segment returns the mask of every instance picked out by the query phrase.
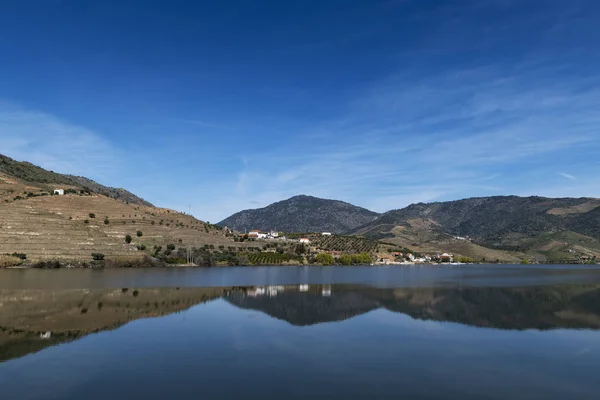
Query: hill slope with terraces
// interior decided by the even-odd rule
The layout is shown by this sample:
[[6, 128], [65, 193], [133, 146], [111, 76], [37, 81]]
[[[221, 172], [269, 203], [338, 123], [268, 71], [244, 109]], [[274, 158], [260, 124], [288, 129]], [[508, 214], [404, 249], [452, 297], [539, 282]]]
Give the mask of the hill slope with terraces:
[[[59, 187], [57, 182], [48, 183], [48, 178], [41, 182], [32, 181], [33, 177], [28, 175], [28, 180], [22, 179], [22, 174], [12, 175], [0, 168], [0, 254], [24, 253], [29, 261], [52, 260], [91, 260], [91, 253], [102, 253], [108, 258], [139, 258], [150, 253], [154, 246], [166, 247], [170, 243], [178, 247], [211, 245], [216, 246], [231, 246], [233, 241], [222, 228], [208, 224], [193, 217], [173, 210], [155, 207], [144, 201], [135, 201], [136, 195], [116, 196], [112, 193], [101, 194], [90, 190], [90, 181], [84, 178], [73, 179], [70, 184], [59, 186], [68, 192], [63, 196], [53, 195], [53, 189]], [[36, 167], [27, 169], [36, 171], [38, 177], [67, 176], [53, 173], [46, 174], [43, 169]], [[125, 236], [130, 235], [133, 239], [131, 243], [126, 243]], [[136, 236], [139, 230], [143, 236]], [[147, 250], [141, 251], [142, 244]]]
[[95, 194], [100, 194], [129, 203], [152, 206], [152, 204], [128, 191], [124, 189], [105, 186], [84, 177], [71, 175], [62, 174], [46, 170], [40, 167], [27, 162], [20, 162], [0, 154], [0, 184], [8, 182], [30, 184], [35, 188], [51, 191], [58, 187], [66, 189], [76, 189]]

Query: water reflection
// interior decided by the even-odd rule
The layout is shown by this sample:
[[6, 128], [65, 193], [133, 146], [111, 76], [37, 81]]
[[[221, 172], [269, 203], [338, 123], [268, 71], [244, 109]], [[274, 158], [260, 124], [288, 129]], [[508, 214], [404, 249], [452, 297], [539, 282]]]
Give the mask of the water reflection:
[[0, 290], [0, 361], [16, 358], [53, 345], [73, 340], [94, 332], [114, 329], [136, 319], [162, 316], [182, 311], [195, 305], [221, 298], [240, 309], [257, 310], [271, 317], [298, 326], [304, 326], [344, 320], [378, 309], [383, 309], [407, 315], [415, 319], [454, 322], [472, 326], [505, 329], [555, 329], [559, 328], [600, 329], [600, 285], [571, 284], [567, 285], [521, 288], [410, 288], [382, 289], [360, 286], [338, 285], [311, 285], [210, 288], [115, 289], [109, 290]]

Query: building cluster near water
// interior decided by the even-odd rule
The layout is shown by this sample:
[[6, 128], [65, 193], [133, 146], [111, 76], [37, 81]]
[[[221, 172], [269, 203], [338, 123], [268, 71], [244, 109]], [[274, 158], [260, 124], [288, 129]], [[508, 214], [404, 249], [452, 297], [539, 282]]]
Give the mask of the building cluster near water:
[[[452, 254], [445, 252], [432, 255], [417, 256], [409, 252], [393, 252], [386, 254], [377, 254], [375, 260], [374, 264], [381, 265], [409, 264], [422, 263], [454, 263], [454, 257]], [[252, 230], [239, 236], [254, 240], [298, 242], [302, 244], [311, 245], [311, 239], [304, 237], [296, 239], [289, 239], [274, 230], [268, 232], [264, 232], [259, 230]], [[311, 247], [310, 252], [314, 254], [323, 253], [332, 255], [336, 260], [347, 252], [320, 249], [316, 247]], [[465, 240], [470, 241], [471, 237], [463, 237], [457, 236], [453, 239], [460, 240]], [[331, 232], [322, 232], [320, 236], [332, 236]], [[274, 252], [274, 249], [268, 250]]]
[[[278, 231], [272, 230], [268, 232], [264, 232], [259, 230], [251, 230], [247, 233], [239, 234], [240, 237], [247, 237], [248, 239], [261, 240], [273, 240], [290, 241], [294, 241], [305, 244], [310, 244], [310, 239], [303, 237], [296, 239], [289, 239], [284, 236], [281, 236]], [[324, 236], [332, 236], [332, 233], [328, 232], [322, 232], [321, 235]]]
[[417, 257], [411, 253], [393, 252], [392, 253], [380, 255], [376, 256], [378, 257], [376, 264], [384, 265], [403, 264], [426, 263], [441, 262], [446, 263], [450, 263], [454, 262], [454, 257], [452, 254], [446, 253], [437, 254], [432, 256], [429, 255]]

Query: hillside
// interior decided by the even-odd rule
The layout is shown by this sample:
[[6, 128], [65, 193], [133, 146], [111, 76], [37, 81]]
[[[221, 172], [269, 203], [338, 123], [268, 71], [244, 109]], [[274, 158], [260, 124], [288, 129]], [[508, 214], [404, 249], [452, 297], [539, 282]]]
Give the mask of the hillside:
[[99, 194], [129, 203], [147, 206], [152, 206], [152, 204], [124, 189], [108, 187], [100, 184], [94, 181], [83, 177], [56, 173], [34, 165], [28, 162], [19, 162], [0, 154], [0, 182], [10, 180], [26, 183], [35, 183], [37, 187], [50, 191], [59, 188], [66, 189], [71, 188], [75, 188], [89, 192], [93, 194]]
[[[139, 260], [147, 255], [153, 255], [154, 246], [161, 246], [163, 252], [170, 243], [176, 247], [233, 246], [235, 241], [222, 229], [176, 211], [157, 207], [124, 190], [105, 187], [85, 178], [57, 174], [29, 164], [17, 162], [1, 155], [0, 162], [0, 255], [18, 253], [25, 255], [30, 263], [44, 260], [91, 261], [91, 253], [103, 253], [107, 259], [120, 260]], [[65, 195], [52, 195], [55, 188], [65, 189]], [[237, 247], [246, 247], [251, 243], [238, 243]], [[132, 237], [131, 243], [125, 243], [127, 234]], [[0, 268], [4, 264], [0, 258]]]
[[412, 247], [425, 251], [440, 248], [470, 256], [475, 252], [481, 257], [488, 253], [487, 260], [496, 259], [511, 261], [510, 257], [523, 256], [534, 257], [541, 261], [572, 260], [578, 257], [600, 256], [600, 199], [584, 198], [555, 198], [504, 196], [496, 196], [444, 202], [414, 204], [402, 209], [393, 210], [383, 214], [373, 221], [355, 229], [351, 233]]
[[267, 231], [273, 229], [288, 232], [324, 232], [340, 233], [348, 231], [372, 221], [379, 215], [375, 212], [340, 201], [323, 199], [304, 195], [299, 195], [286, 200], [274, 203], [264, 208], [241, 211], [221, 221], [218, 225], [225, 226], [242, 232], [254, 229]]

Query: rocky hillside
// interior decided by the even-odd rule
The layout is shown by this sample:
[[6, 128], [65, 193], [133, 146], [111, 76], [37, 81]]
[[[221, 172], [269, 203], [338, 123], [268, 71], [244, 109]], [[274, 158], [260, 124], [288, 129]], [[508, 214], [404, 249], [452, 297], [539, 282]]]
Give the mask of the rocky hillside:
[[108, 187], [100, 184], [94, 181], [83, 177], [56, 173], [34, 165], [28, 162], [20, 162], [0, 154], [0, 180], [3, 176], [19, 181], [27, 183], [35, 183], [50, 191], [61, 186], [74, 187], [95, 194], [101, 194], [124, 202], [129, 203], [147, 206], [152, 206], [152, 204], [124, 189]]
[[224, 226], [243, 232], [251, 229], [268, 230], [275, 229], [286, 232], [324, 232], [340, 233], [348, 231], [372, 221], [379, 215], [375, 212], [340, 201], [323, 199], [304, 195], [299, 195], [286, 200], [274, 203], [264, 208], [240, 211], [222, 221], [217, 225]]
[[423, 244], [440, 243], [448, 245], [452, 242], [459, 243], [463, 246], [481, 246], [491, 249], [525, 253], [550, 261], [559, 258], [569, 259], [577, 255], [600, 255], [600, 199], [586, 198], [558, 198], [497, 196], [493, 197], [472, 198], [457, 201], [414, 204], [402, 209], [393, 210], [383, 214], [373, 221], [352, 231], [352, 233], [402, 244]]

